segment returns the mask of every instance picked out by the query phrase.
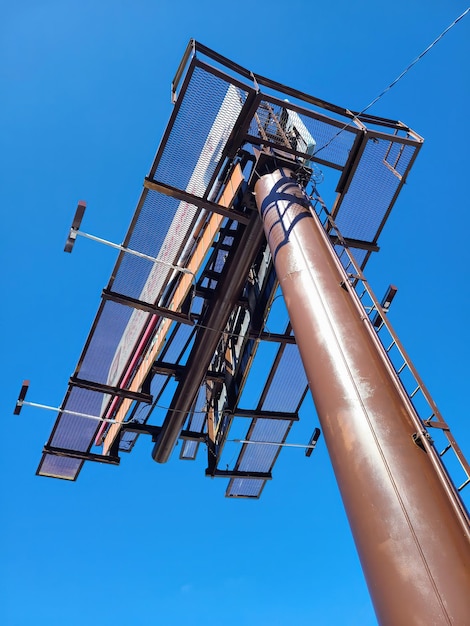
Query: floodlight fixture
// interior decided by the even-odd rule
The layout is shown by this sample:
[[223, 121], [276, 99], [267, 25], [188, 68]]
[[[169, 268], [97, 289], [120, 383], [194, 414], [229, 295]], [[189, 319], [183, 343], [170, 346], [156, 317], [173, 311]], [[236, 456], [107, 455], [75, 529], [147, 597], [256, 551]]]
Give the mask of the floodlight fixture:
[[309, 458], [312, 454], [314, 449], [315, 449], [316, 445], [321, 433], [320, 429], [317, 426], [314, 430], [312, 435], [305, 450], [305, 456]]
[[398, 289], [395, 285], [390, 285], [387, 290], [380, 304], [381, 312], [377, 311], [372, 322], [375, 328], [379, 327], [382, 322], [382, 313], [387, 314], [390, 308], [390, 306], [397, 293]]
[[24, 406], [25, 402], [25, 398], [29, 388], [30, 382], [29, 380], [24, 380], [17, 401], [15, 406], [14, 413], [15, 415], [19, 415], [23, 406]]
[[85, 213], [86, 207], [86, 201], [79, 201], [77, 207], [68, 236], [64, 249], [65, 252], [71, 253], [76, 240], [77, 234], [79, 234], [79, 229]]

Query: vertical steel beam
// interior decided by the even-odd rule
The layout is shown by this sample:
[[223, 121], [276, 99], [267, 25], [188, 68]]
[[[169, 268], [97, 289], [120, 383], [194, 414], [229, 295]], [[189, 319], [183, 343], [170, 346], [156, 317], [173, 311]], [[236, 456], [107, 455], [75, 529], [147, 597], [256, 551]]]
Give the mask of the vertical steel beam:
[[308, 200], [288, 170], [277, 170], [260, 177], [255, 186], [256, 199], [310, 387], [378, 620], [383, 625], [468, 624], [470, 617], [470, 547], [468, 523], [444, 473], [437, 472], [433, 449], [422, 450], [412, 439], [419, 427], [419, 421], [381, 347], [371, 324], [349, 282], [319, 221], [309, 208]]
[[167, 462], [179, 436], [181, 430], [201, 385], [205, 379], [209, 366], [231, 313], [242, 292], [250, 268], [254, 261], [264, 239], [263, 229], [255, 211], [249, 221], [236, 245], [236, 250], [230, 255], [224, 268], [214, 298], [202, 322], [186, 365], [183, 372], [169, 409], [163, 423], [161, 431], [152, 452], [153, 459], [161, 464]]

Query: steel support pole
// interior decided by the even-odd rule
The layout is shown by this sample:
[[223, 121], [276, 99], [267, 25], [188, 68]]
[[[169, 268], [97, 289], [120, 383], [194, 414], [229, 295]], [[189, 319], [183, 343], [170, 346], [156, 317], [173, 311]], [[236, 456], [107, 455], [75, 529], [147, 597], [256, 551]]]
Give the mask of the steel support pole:
[[463, 626], [470, 623], [470, 545], [467, 519], [444, 472], [438, 473], [433, 449], [422, 450], [413, 440], [419, 421], [381, 347], [371, 323], [360, 304], [319, 221], [308, 206], [308, 200], [288, 170], [278, 170], [260, 177], [255, 186], [255, 195], [318, 415], [378, 620], [383, 625], [397, 626], [454, 624]]

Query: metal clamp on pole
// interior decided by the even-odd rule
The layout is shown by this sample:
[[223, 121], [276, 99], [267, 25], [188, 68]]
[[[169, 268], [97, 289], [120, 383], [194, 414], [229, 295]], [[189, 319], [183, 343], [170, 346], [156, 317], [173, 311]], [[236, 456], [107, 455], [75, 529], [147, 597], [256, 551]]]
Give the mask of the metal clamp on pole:
[[309, 458], [312, 454], [321, 433], [320, 428], [316, 427], [309, 441], [308, 445], [305, 450], [305, 456]]

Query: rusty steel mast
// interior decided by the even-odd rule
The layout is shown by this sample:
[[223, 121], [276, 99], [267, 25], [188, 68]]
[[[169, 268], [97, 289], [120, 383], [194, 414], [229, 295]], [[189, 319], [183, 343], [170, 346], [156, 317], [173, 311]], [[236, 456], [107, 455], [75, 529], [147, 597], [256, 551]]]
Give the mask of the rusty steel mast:
[[415, 413], [403, 392], [370, 323], [322, 227], [312, 213], [303, 190], [297, 183], [292, 170], [278, 168], [274, 158], [263, 162], [265, 171], [255, 185], [256, 200], [296, 338], [339, 487], [378, 618], [381, 624], [464, 624], [470, 614], [470, 550], [468, 518], [437, 458], [436, 452], [424, 436], [417, 445], [414, 435], [421, 430]]

